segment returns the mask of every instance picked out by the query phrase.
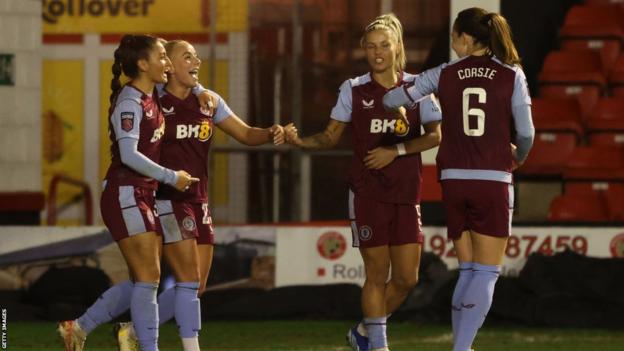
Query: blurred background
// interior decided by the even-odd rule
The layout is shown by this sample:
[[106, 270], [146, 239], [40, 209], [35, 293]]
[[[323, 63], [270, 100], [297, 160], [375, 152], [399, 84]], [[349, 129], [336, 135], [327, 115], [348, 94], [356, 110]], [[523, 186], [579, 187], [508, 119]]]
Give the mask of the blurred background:
[[[533, 97], [533, 116], [537, 131], [535, 146], [524, 167], [515, 176], [516, 205], [513, 234], [506, 254], [505, 277], [497, 287], [506, 298], [492, 312], [501, 319], [540, 325], [623, 325], [624, 307], [622, 277], [624, 202], [624, 6], [621, 0], [117, 0], [0, 0], [0, 273], [0, 300], [27, 318], [60, 319], [79, 313], [102, 289], [58, 291], [58, 279], [72, 277], [102, 288], [128, 277], [120, 255], [101, 222], [99, 206], [102, 179], [110, 161], [107, 116], [113, 52], [124, 33], [148, 33], [168, 39], [185, 39], [194, 45], [202, 59], [200, 83], [220, 94], [238, 116], [257, 127], [294, 122], [304, 137], [323, 130], [336, 101], [338, 88], [345, 79], [367, 73], [368, 67], [359, 43], [365, 26], [381, 13], [394, 12], [403, 23], [408, 72], [417, 73], [450, 60], [451, 21], [461, 9], [477, 6], [500, 13], [509, 20]], [[308, 153], [283, 146], [244, 147], [217, 130], [211, 151], [209, 193], [218, 244], [210, 284], [217, 291], [223, 288], [267, 289], [297, 286], [344, 284], [345, 289], [323, 295], [356, 302], [364, 274], [358, 252], [350, 247], [346, 174], [352, 152], [349, 129], [336, 150]], [[426, 234], [424, 268], [416, 294], [405, 309], [423, 320], [447, 321], [446, 299], [452, 285], [456, 263], [446, 237], [435, 160], [436, 149], [423, 154], [423, 220]], [[582, 306], [598, 303], [600, 314], [553, 317], [557, 306], [530, 314], [528, 306], [544, 306], [543, 293], [555, 301], [563, 296]], [[596, 285], [577, 282], [579, 270], [605, 278]], [[359, 309], [355, 302], [343, 311], [320, 316], [356, 318]]]
[[[560, 31], [568, 10], [580, 0], [522, 1], [379, 0], [375, 1], [249, 0], [211, 1], [207, 0], [115, 2], [74, 0], [16, 1], [7, 0], [3, 3], [3, 22], [0, 91], [3, 106], [0, 169], [3, 173], [0, 224], [101, 224], [97, 199], [110, 158], [106, 119], [113, 51], [123, 33], [149, 33], [169, 39], [182, 38], [194, 44], [203, 60], [200, 82], [223, 96], [236, 113], [252, 125], [265, 126], [294, 122], [304, 136], [321, 131], [327, 123], [341, 81], [365, 73], [368, 69], [359, 43], [364, 27], [380, 13], [395, 12], [403, 24], [409, 72], [416, 73], [449, 60], [450, 17], [466, 6], [481, 5], [499, 11], [509, 20], [534, 97], [556, 97], [555, 107], [565, 105], [561, 97], [547, 90], [566, 90], [561, 77], [550, 78], [545, 94], [540, 94], [539, 74], [547, 54], [560, 48], [593, 49], [591, 54], [606, 57], [608, 66], [600, 72], [608, 75], [620, 51], [619, 23], [615, 23], [615, 32], [593, 28], [589, 33]], [[347, 185], [345, 179], [351, 144], [349, 132], [334, 151], [301, 152], [285, 147], [244, 148], [222, 133], [216, 133], [211, 161], [210, 200], [216, 223], [342, 220], [346, 218]], [[571, 147], [588, 144], [590, 135], [597, 145], [609, 144], [611, 135], [595, 137], [585, 122], [598, 97], [612, 95], [605, 78], [604, 86], [581, 77], [567, 93], [582, 96], [566, 108], [579, 112], [576, 129], [577, 135], [564, 135], [562, 139], [573, 139], [558, 162], [565, 162]], [[530, 182], [518, 186], [517, 222], [539, 222], [548, 220], [548, 210], [553, 199], [563, 193], [561, 184]], [[443, 224], [433, 151], [424, 154], [424, 221], [431, 224]], [[545, 175], [540, 158], [535, 166], [529, 161], [527, 175]], [[573, 90], [599, 90], [591, 99]], [[557, 166], [546, 176], [561, 176], [564, 166]], [[550, 156], [559, 149], [538, 153]], [[543, 131], [558, 131], [547, 124]], [[619, 137], [610, 143], [620, 145]], [[567, 69], [555, 63], [559, 71]]]

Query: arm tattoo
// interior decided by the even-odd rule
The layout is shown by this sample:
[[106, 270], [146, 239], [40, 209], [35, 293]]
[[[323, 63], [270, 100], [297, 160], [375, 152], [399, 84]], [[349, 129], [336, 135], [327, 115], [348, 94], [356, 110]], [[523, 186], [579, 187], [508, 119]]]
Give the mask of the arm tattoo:
[[340, 126], [332, 124], [329, 124], [325, 131], [313, 135], [302, 139], [302, 147], [310, 149], [326, 149], [334, 147], [337, 141], [338, 140], [334, 140], [334, 137], [338, 131]]

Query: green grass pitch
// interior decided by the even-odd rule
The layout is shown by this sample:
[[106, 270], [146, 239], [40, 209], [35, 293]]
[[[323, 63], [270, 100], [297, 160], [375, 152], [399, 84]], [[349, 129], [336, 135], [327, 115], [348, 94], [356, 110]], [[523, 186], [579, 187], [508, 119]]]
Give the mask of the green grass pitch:
[[[204, 350], [263, 350], [270, 351], [305, 350], [314, 351], [318, 350], [349, 351], [345, 343], [346, 330], [354, 323], [349, 321], [273, 321], [229, 322], [207, 322], [203, 324], [199, 343]], [[624, 331], [608, 330], [553, 329], [518, 327], [497, 327], [487, 326], [480, 331], [474, 346], [476, 351], [584, 351], [588, 350], [611, 351], [624, 351]], [[392, 351], [412, 350], [417, 351], [448, 351], [452, 349], [451, 341], [450, 326], [436, 325], [418, 325], [410, 323], [395, 322], [388, 325], [390, 347]], [[56, 333], [54, 323], [36, 322], [9, 322], [7, 326], [8, 350], [63, 350], [60, 339]], [[112, 323], [97, 328], [87, 339], [85, 351], [112, 351], [117, 349], [112, 334]], [[182, 350], [174, 323], [167, 323], [160, 329], [160, 351]]]

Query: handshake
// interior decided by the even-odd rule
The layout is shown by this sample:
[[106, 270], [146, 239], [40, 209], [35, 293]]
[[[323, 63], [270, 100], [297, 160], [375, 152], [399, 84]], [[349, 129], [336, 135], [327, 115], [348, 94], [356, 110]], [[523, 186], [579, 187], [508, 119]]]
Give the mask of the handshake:
[[301, 139], [299, 138], [297, 129], [292, 122], [287, 125], [283, 126], [276, 124], [269, 128], [270, 137], [272, 140], [274, 145], [291, 144], [291, 145], [300, 146], [301, 144]]

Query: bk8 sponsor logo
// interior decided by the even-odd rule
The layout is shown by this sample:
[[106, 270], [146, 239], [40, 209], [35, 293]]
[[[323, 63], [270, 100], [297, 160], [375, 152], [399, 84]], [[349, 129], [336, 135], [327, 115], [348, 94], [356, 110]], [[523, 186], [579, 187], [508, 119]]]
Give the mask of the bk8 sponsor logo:
[[370, 134], [387, 133], [393, 133], [400, 137], [407, 135], [409, 131], [409, 126], [401, 119], [371, 119], [370, 130]]
[[211, 137], [212, 129], [208, 121], [205, 121], [200, 124], [190, 124], [188, 125], [180, 124], [176, 126], [176, 139], [196, 138], [203, 142], [207, 141]]

